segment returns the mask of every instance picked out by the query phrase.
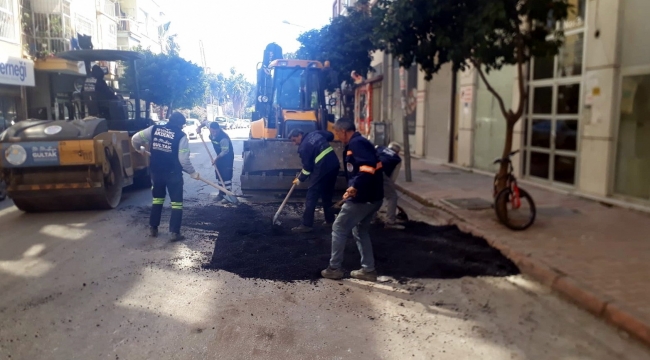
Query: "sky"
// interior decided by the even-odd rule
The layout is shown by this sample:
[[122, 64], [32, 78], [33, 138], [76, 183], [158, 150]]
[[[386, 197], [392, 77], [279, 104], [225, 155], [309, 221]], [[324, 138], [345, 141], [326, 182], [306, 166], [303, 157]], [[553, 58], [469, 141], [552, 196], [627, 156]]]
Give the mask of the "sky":
[[[249, 81], [256, 82], [256, 64], [262, 61], [263, 52], [267, 44], [274, 42], [280, 45], [285, 53], [297, 50], [299, 45], [296, 39], [301, 33], [313, 28], [319, 28], [328, 23], [331, 17], [333, 0], [157, 0], [171, 21], [170, 34], [177, 34], [177, 40], [181, 48], [180, 55], [186, 59], [201, 65], [199, 40], [203, 41], [207, 66], [214, 73], [222, 72], [227, 75], [231, 67], [244, 74]], [[283, 24], [283, 20], [289, 22], [294, 25]]]

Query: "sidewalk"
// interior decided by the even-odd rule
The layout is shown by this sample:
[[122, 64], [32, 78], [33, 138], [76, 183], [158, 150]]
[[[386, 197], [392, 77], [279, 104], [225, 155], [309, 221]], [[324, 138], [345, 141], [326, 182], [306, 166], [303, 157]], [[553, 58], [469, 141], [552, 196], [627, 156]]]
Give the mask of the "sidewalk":
[[[532, 196], [537, 206], [537, 219], [532, 227], [522, 232], [514, 232], [501, 225], [497, 220], [493, 209], [488, 207], [492, 200], [492, 178], [487, 176], [430, 163], [425, 160], [412, 159], [412, 182], [406, 183], [402, 173], [397, 182], [398, 188], [404, 193], [424, 205], [421, 210], [439, 219], [456, 225], [463, 230], [485, 238], [492, 245], [517, 264], [522, 272], [531, 276], [572, 300], [587, 310], [634, 335], [650, 345], [650, 215], [630, 210], [603, 205], [597, 202], [570, 195], [564, 195], [525, 184], [521, 184]], [[457, 199], [472, 199], [469, 203], [480, 209], [469, 210]]]

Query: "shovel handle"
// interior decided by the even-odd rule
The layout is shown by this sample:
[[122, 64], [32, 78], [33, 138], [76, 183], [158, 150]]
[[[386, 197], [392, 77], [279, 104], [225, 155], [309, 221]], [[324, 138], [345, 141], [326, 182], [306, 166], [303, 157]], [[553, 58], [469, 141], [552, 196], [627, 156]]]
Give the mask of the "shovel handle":
[[203, 134], [199, 135], [204, 146], [209, 155], [212, 162], [212, 164], [215, 169], [219, 179], [222, 184], [225, 184], [220, 173], [213, 157], [202, 136], [202, 135]]
[[199, 181], [200, 180], [209, 185], [221, 191], [222, 191], [228, 195], [236, 197], [242, 197], [237, 195], [236, 195], [226, 189], [225, 188], [213, 183], [212, 182], [202, 178], [203, 177], [199, 177]]
[[276, 221], [287, 202], [289, 198], [294, 190], [296, 186], [296, 184], [293, 184], [285, 198], [274, 216], [273, 221], [274, 225]]

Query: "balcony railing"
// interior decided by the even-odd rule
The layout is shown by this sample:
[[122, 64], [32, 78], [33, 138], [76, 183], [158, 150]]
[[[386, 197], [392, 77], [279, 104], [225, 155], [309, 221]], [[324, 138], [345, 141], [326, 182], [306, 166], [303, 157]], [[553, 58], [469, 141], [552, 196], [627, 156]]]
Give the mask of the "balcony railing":
[[139, 33], [140, 29], [138, 22], [133, 19], [125, 18], [119, 18], [118, 21], [118, 31], [126, 31], [135, 33]]

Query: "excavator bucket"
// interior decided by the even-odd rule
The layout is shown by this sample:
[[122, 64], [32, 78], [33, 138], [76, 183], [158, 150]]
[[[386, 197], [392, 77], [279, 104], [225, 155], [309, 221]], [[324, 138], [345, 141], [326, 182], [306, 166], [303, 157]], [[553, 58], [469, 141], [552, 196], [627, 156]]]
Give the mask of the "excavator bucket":
[[[301, 160], [297, 153], [297, 147], [291, 141], [284, 139], [251, 139], [244, 142], [244, 161], [241, 178], [242, 193], [280, 193], [288, 191], [293, 181], [302, 168]], [[344, 191], [347, 187], [343, 168], [341, 164], [339, 179], [336, 184], [336, 191]], [[343, 163], [343, 144], [339, 142], [330, 143], [342, 165]], [[297, 187], [297, 190], [306, 190], [309, 186], [309, 181]]]

